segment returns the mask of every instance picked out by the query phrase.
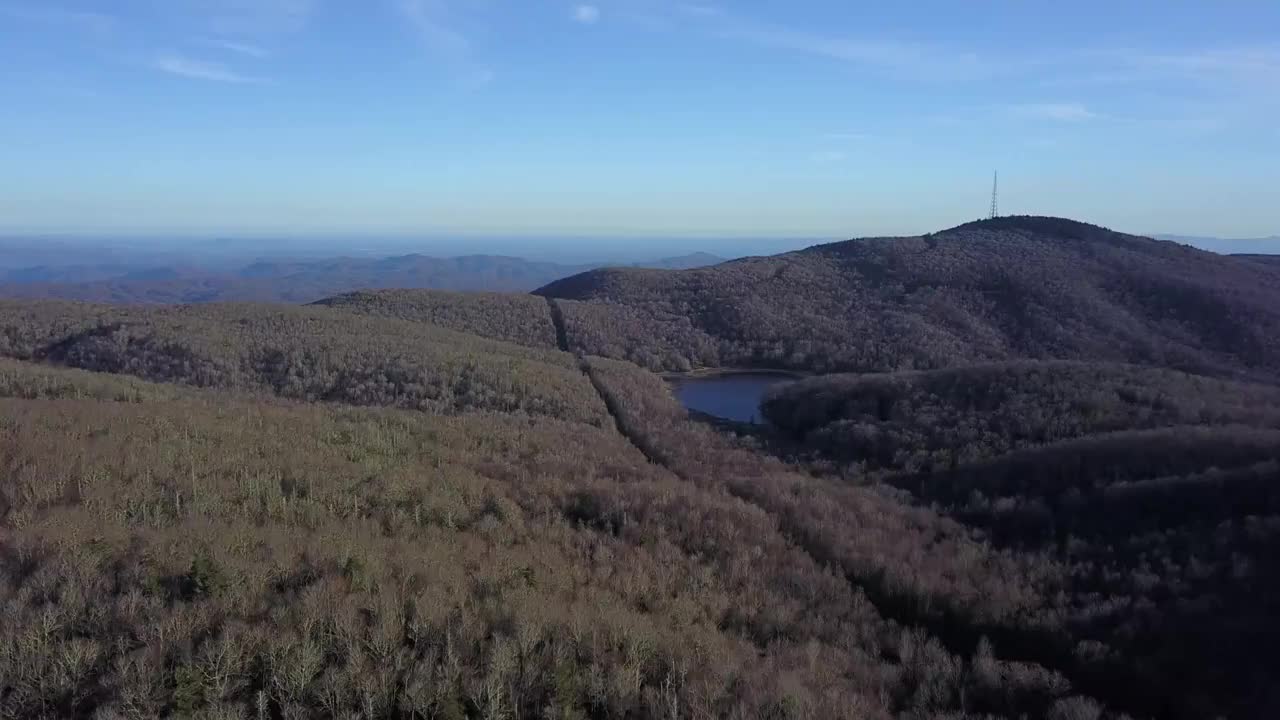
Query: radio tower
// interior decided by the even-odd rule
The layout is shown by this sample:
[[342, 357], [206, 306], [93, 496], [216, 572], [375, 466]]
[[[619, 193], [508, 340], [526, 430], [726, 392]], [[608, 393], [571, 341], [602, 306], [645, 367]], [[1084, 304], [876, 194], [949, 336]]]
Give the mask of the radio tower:
[[998, 170], [993, 175], [993, 181], [991, 202], [989, 219], [995, 219], [998, 215]]

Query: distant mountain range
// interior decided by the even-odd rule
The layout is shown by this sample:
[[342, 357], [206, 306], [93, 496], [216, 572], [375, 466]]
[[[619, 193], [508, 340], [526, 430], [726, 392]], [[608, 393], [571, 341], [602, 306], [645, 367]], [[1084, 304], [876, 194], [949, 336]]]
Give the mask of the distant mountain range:
[[1235, 256], [1236, 257], [1252, 261], [1265, 263], [1280, 266], [1280, 255], [1270, 254], [1240, 254]]
[[[559, 279], [603, 266], [599, 264], [572, 265], [534, 261], [514, 257], [483, 255], [443, 258], [414, 254], [374, 259], [343, 257], [319, 260], [262, 260], [231, 270], [214, 270], [180, 265], [147, 267], [126, 264], [50, 265], [0, 270], [0, 297], [53, 298], [92, 302], [140, 304], [165, 304], [239, 301], [305, 303], [354, 290], [393, 288], [480, 291], [526, 292]], [[702, 252], [631, 265], [635, 267], [678, 270], [702, 267], [723, 262], [722, 258]]]

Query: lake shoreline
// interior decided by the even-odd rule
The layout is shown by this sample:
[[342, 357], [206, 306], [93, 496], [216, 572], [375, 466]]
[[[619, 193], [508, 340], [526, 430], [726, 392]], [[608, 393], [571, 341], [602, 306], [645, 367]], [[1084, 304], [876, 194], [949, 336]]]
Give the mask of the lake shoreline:
[[767, 368], [704, 368], [685, 372], [679, 372], [669, 371], [657, 373], [663, 380], [670, 382], [678, 382], [682, 380], [701, 380], [748, 375], [775, 376], [799, 380], [814, 377], [815, 373], [785, 369]]
[[663, 376], [674, 395], [687, 411], [734, 423], [757, 425], [763, 415], [761, 404], [771, 388], [796, 382], [806, 376], [797, 372], [738, 368], [724, 368], [711, 371], [704, 370], [687, 373], [669, 373]]

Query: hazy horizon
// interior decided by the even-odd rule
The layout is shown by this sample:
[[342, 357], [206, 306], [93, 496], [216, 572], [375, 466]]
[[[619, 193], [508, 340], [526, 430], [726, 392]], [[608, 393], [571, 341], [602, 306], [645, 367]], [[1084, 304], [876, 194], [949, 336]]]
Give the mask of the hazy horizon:
[[759, 0], [724, 5], [651, 0], [501, 4], [468, 0], [380, 0], [361, 4], [322, 0], [119, 0], [0, 0], [0, 37], [7, 59], [0, 71], [0, 167], [0, 231], [265, 236], [327, 234], [549, 235], [586, 246], [617, 236], [834, 238], [931, 232], [985, 215], [993, 170], [1000, 170], [1002, 212], [1064, 216], [1131, 231], [1226, 237], [1267, 236], [1280, 229], [1276, 206], [1280, 56], [1280, 5], [1257, 2], [1210, 9], [1200, 5], [1084, 2], [1059, 7], [931, 2], [865, 8], [828, 0], [779, 7]]
[[[12, 268], [46, 265], [86, 265], [114, 263], [133, 266], [187, 264], [212, 268], [242, 266], [256, 260], [319, 260], [346, 257], [363, 259], [413, 255], [446, 258], [470, 256], [500, 256], [572, 266], [640, 263], [704, 253], [727, 259], [783, 253], [831, 242], [868, 237], [864, 235], [822, 238], [700, 237], [655, 237], [571, 238], [548, 236], [429, 236], [307, 235], [287, 236], [139, 235], [45, 234], [41, 235], [0, 233], [0, 247], [11, 255], [0, 261], [0, 266]], [[1280, 254], [1280, 236], [1249, 238], [1220, 238], [1167, 233], [1132, 233], [1178, 242], [1221, 254]]]
[[85, 262], [85, 255], [66, 256], [67, 248], [130, 258], [140, 262], [152, 257], [161, 265], [165, 260], [242, 261], [257, 259], [321, 259], [347, 256], [360, 258], [385, 257], [414, 254], [443, 258], [477, 255], [515, 257], [531, 261], [575, 265], [642, 262], [705, 253], [729, 259], [746, 256], [776, 254], [848, 238], [796, 238], [654, 237], [574, 238], [534, 236], [412, 236], [324, 235], [272, 236], [154, 235], [20, 234], [0, 233], [0, 248], [28, 246], [34, 254], [48, 256], [50, 263], [0, 262], [10, 266], [28, 264], [80, 264]]

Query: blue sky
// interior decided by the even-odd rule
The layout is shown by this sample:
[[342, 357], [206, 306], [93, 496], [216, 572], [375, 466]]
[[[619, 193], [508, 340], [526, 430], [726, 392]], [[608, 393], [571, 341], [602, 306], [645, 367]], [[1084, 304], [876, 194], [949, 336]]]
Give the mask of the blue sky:
[[506, 235], [597, 237], [837, 237], [928, 232], [984, 214], [992, 169], [1000, 169], [1002, 211], [1070, 216], [1130, 231], [1249, 237], [1280, 232], [1280, 2], [963, 2], [855, 3], [848, 0], [705, 2], [598, 0], [589, 4], [524, 0], [0, 0], [0, 233]]

